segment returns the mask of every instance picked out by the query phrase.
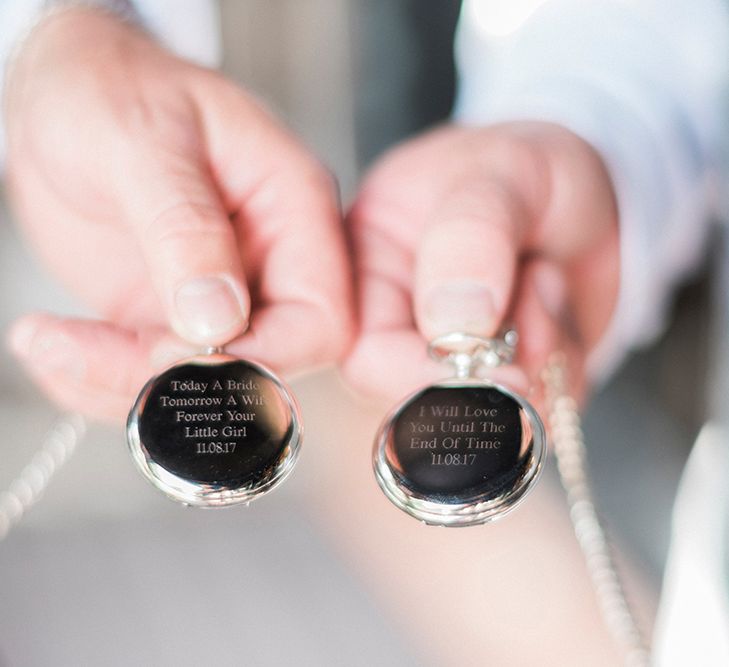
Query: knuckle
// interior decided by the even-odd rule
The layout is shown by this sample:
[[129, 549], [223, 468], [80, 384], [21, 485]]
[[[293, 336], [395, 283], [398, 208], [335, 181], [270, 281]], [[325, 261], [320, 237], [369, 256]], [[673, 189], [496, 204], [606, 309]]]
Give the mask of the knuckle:
[[195, 240], [221, 233], [223, 227], [219, 222], [220, 213], [218, 208], [214, 205], [207, 203], [188, 201], [181, 201], [166, 206], [152, 216], [146, 224], [143, 233], [145, 241], [157, 245], [172, 245], [180, 243], [188, 243]]
[[476, 172], [499, 177], [509, 182], [542, 183], [548, 181], [549, 167], [549, 158], [545, 144], [537, 131], [530, 132], [525, 129], [521, 130], [497, 125], [480, 131], [480, 141], [475, 142], [476, 150], [472, 152]]
[[490, 229], [495, 233], [507, 234], [513, 238], [514, 232], [518, 230], [519, 222], [523, 217], [521, 210], [521, 204], [512, 193], [505, 189], [500, 183], [483, 183], [479, 195], [479, 203], [482, 216], [488, 220]]
[[318, 161], [312, 160], [306, 160], [301, 169], [299, 177], [307, 187], [311, 188], [313, 192], [319, 192], [338, 197], [339, 188], [337, 179], [334, 172]]
[[411, 215], [408, 201], [392, 190], [385, 190], [365, 186], [357, 196], [347, 216], [347, 225], [355, 242], [359, 242], [368, 234], [376, 230], [390, 238], [392, 230], [397, 230]]
[[478, 145], [480, 155], [490, 163], [505, 164], [515, 167], [525, 167], [532, 163], [537, 155], [535, 148], [537, 144], [534, 137], [524, 132], [519, 132], [511, 128], [507, 128], [502, 125], [496, 125], [480, 130], [482, 140]]
[[436, 227], [450, 228], [457, 224], [471, 230], [481, 230], [488, 229], [489, 236], [503, 237], [511, 245], [520, 233], [524, 216], [521, 203], [503, 183], [490, 179], [477, 177], [465, 180], [457, 185], [446, 199], [449, 203], [437, 222]]

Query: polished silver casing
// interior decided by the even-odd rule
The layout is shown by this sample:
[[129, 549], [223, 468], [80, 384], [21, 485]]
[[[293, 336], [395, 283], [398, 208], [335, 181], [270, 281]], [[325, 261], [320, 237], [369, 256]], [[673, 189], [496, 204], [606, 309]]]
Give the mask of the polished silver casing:
[[[455, 527], [483, 524], [498, 519], [514, 509], [534, 486], [541, 474], [546, 456], [546, 438], [544, 426], [537, 412], [527, 400], [507, 387], [478, 378], [452, 378], [420, 389], [410, 395], [386, 417], [377, 434], [373, 450], [373, 466], [377, 482], [390, 501], [403, 511], [426, 524]], [[530, 427], [532, 442], [527, 454], [529, 458], [524, 471], [513, 486], [494, 497], [492, 493], [461, 498], [449, 498], [448, 502], [415, 492], [398, 479], [386, 456], [386, 446], [395, 423], [406, 407], [426, 389], [437, 388], [480, 387], [496, 389], [514, 400], [519, 406]]]
[[[291, 435], [286, 447], [270, 474], [263, 480], [233, 489], [217, 483], [206, 483], [188, 480], [170, 472], [152, 459], [140, 436], [140, 420], [147, 405], [148, 396], [159, 376], [150, 379], [140, 393], [130, 412], [127, 422], [127, 441], [133, 461], [144, 477], [171, 499], [186, 505], [205, 508], [225, 507], [243, 503], [248, 503], [270, 491], [286, 479], [293, 469], [300, 453], [303, 431], [300, 408], [293, 394], [286, 384], [269, 369], [260, 363], [244, 360], [274, 383], [290, 413]], [[236, 356], [221, 353], [201, 355], [180, 361], [165, 370], [184, 365], [214, 365], [240, 360]]]

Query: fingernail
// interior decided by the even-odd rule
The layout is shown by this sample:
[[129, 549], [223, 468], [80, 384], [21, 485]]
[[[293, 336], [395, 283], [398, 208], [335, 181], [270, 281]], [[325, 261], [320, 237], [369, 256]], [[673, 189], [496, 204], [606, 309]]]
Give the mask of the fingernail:
[[8, 343], [10, 348], [16, 356], [22, 360], [36, 372], [45, 375], [61, 374], [72, 380], [79, 380], [83, 377], [85, 369], [85, 360], [82, 351], [74, 340], [65, 334], [53, 329], [45, 329], [35, 320], [22, 320], [13, 326], [8, 335]]
[[566, 304], [567, 294], [567, 287], [563, 274], [557, 267], [547, 264], [537, 268], [534, 274], [534, 282], [537, 295], [549, 315], [555, 319], [560, 319], [563, 317]]
[[240, 288], [232, 278], [227, 276], [213, 276], [195, 279], [183, 284], [177, 291], [175, 297], [175, 305], [179, 334], [186, 339], [203, 344], [225, 342], [214, 339], [227, 334], [232, 336], [246, 323]]
[[453, 332], [461, 332], [479, 335], [490, 335], [494, 327], [496, 314], [491, 290], [486, 284], [475, 281], [459, 281], [437, 286], [426, 296], [424, 311], [429, 335], [440, 335]]

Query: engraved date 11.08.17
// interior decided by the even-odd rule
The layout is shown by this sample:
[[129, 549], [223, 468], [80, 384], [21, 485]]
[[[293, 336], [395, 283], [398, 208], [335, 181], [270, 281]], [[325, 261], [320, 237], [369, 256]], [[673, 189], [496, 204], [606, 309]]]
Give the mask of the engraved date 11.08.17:
[[436, 466], [459, 466], [457, 465], [470, 466], [476, 461], [477, 454], [473, 453], [468, 454], [454, 453], [446, 453], [444, 454], [431, 452], [431, 465]]
[[200, 442], [196, 443], [196, 454], [217, 454], [234, 453], [237, 443], [238, 442], [233, 441], [231, 442]]

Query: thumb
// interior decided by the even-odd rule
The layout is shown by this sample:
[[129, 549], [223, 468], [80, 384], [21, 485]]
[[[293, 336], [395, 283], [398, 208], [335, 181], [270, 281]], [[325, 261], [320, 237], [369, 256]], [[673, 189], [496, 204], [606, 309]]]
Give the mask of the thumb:
[[234, 230], [209, 173], [199, 162], [177, 154], [167, 157], [156, 154], [142, 161], [144, 167], [136, 172], [137, 176], [124, 176], [120, 194], [124, 199], [128, 219], [139, 241], [156, 292], [161, 301], [170, 325], [179, 336], [192, 343], [202, 345], [222, 345], [243, 332], [248, 324], [250, 300]]
[[514, 194], [495, 182], [485, 180], [474, 184], [464, 184], [450, 193], [436, 210], [434, 220], [425, 230], [416, 252], [414, 296], [416, 318], [420, 331], [429, 339], [455, 331], [484, 336], [494, 336], [509, 307], [514, 283], [522, 231], [525, 226], [525, 208]]

